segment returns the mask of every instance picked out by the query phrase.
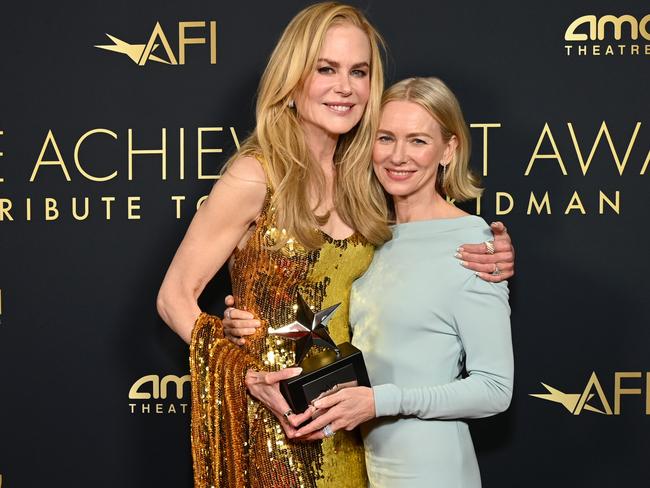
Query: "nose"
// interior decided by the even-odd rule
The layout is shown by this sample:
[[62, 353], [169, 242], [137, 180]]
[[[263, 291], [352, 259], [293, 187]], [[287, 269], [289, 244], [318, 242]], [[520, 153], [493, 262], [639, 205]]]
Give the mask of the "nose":
[[400, 165], [405, 163], [407, 159], [406, 149], [406, 145], [404, 141], [397, 140], [392, 147], [391, 158], [391, 162], [396, 165]]
[[352, 89], [350, 81], [348, 74], [344, 73], [340, 73], [338, 77], [337, 84], [335, 88], [336, 93], [346, 97], [352, 94]]

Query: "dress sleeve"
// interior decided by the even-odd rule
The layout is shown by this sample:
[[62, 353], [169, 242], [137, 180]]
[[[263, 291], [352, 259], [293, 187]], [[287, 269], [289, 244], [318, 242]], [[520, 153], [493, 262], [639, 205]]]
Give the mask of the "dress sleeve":
[[507, 409], [512, 396], [513, 376], [513, 357], [510, 327], [510, 308], [508, 302], [508, 289], [506, 283], [488, 283], [473, 275], [465, 285], [456, 300], [453, 318], [455, 328], [464, 348], [467, 377], [440, 385], [402, 388], [393, 384], [384, 384], [373, 387], [377, 416], [409, 415], [424, 419], [436, 418], [440, 419], [477, 418], [494, 415]]

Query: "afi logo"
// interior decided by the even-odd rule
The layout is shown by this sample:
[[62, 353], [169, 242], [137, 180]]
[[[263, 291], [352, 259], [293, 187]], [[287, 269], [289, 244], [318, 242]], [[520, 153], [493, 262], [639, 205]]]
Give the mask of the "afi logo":
[[[650, 41], [650, 14], [646, 15], [639, 21], [632, 15], [627, 14], [622, 16], [606, 15], [598, 18], [594, 15], [585, 15], [578, 18], [573, 21], [566, 30], [565, 35], [565, 40], [568, 41], [604, 40], [610, 24], [613, 30], [615, 40], [622, 40], [623, 25], [627, 24], [631, 40], [637, 40], [639, 35], [645, 39]], [[577, 31], [586, 25], [588, 28], [588, 33]]]
[[[642, 388], [622, 388], [622, 379], [642, 378], [643, 372], [614, 372], [614, 407], [613, 411], [595, 372], [592, 373], [582, 393], [565, 393], [545, 383], [541, 383], [549, 393], [530, 394], [530, 396], [561, 404], [573, 415], [580, 415], [584, 410], [605, 415], [620, 415], [621, 409], [621, 396], [626, 395], [642, 395]], [[650, 415], [650, 390], [648, 386], [650, 382], [650, 372], [646, 372], [646, 394], [645, 405], [646, 415]], [[598, 396], [598, 407], [590, 403], [594, 396]]]
[[[131, 387], [128, 394], [129, 399], [147, 400], [152, 398], [157, 399], [167, 399], [168, 384], [173, 382], [176, 387], [176, 399], [183, 399], [183, 385], [190, 382], [190, 375], [185, 375], [181, 377], [174, 375], [165, 375], [162, 379], [157, 375], [147, 375], [138, 379]], [[151, 391], [140, 391], [141, 387], [151, 383]]]
[[[109, 45], [94, 45], [98, 48], [127, 55], [136, 64], [143, 66], [149, 61], [173, 65], [185, 65], [185, 50], [187, 45], [209, 43], [210, 64], [216, 64], [216, 21], [209, 21], [207, 37], [204, 32], [202, 37], [188, 37], [187, 29], [206, 29], [206, 21], [180, 21], [178, 25], [178, 60], [159, 22], [157, 22], [146, 44], [130, 44], [107, 33], [106, 35], [114, 42]], [[163, 49], [158, 49], [160, 45]]]

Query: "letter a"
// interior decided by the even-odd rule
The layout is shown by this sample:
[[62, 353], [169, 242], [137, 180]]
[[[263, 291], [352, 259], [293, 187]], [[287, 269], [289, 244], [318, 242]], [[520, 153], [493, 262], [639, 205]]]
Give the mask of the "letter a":
[[[573, 414], [575, 415], [579, 415], [583, 409], [594, 412], [608, 415], [612, 415], [612, 410], [604, 394], [604, 392], [595, 372], [593, 372], [583, 392], [580, 397]], [[590, 405], [585, 403], [593, 397], [593, 393], [591, 393], [591, 388], [595, 388], [599, 398], [605, 411], [601, 411]]]
[[[149, 58], [162, 63], [176, 65], [178, 64], [168, 41], [161, 27], [159, 22], [157, 22], [155, 27], [145, 48], [138, 63], [141, 66], [145, 64]], [[152, 55], [152, 51], [159, 45], [154, 43], [158, 37], [166, 52], [169, 61], [166, 61], [159, 57]]]
[[[543, 130], [539, 138], [533, 154], [525, 171], [524, 175], [528, 176], [536, 159], [555, 159], [557, 160], [563, 175], [567, 176], [567, 172], [561, 156], [549, 127], [548, 123], [545, 123]], [[538, 154], [539, 151], [545, 136], [548, 137], [553, 149], [553, 154]]]

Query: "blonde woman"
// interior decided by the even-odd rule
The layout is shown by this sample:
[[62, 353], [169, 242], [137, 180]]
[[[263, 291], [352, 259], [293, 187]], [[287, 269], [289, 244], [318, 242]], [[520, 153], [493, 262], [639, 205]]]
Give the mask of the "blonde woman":
[[[364, 486], [366, 482], [362, 444], [356, 432], [347, 432], [322, 442], [292, 442], [297, 426], [307, 416], [293, 415], [277, 390], [277, 381], [298, 373], [294, 367], [293, 344], [266, 335], [266, 326], [276, 327], [292, 321], [298, 292], [313, 306], [321, 308], [342, 302], [341, 308], [329, 325], [332, 337], [339, 343], [350, 339], [347, 321], [349, 292], [353, 281], [366, 271], [376, 247], [391, 237], [383, 191], [368, 167], [378, 118], [383, 82], [379, 35], [357, 8], [325, 2], [306, 8], [289, 23], [271, 56], [260, 83], [256, 113], [256, 126], [194, 217], [162, 283], [157, 303], [160, 316], [189, 344], [192, 381], [192, 445], [195, 487], [269, 487]], [[238, 309], [264, 322], [241, 348], [224, 339], [221, 320], [201, 312], [196, 300], [209, 280], [230, 259], [233, 292]], [[505, 234], [500, 245], [510, 254], [509, 238]], [[499, 265], [508, 272], [512, 258]]]
[[467, 424], [462, 419], [491, 416], [508, 408], [512, 395], [513, 367], [507, 283], [487, 283], [449, 260], [448, 247], [460, 240], [477, 240], [490, 238], [490, 229], [480, 217], [467, 214], [447, 202], [445, 195], [461, 201], [481, 195], [475, 179], [468, 169], [469, 133], [457, 100], [444, 83], [435, 78], [411, 78], [395, 84], [384, 93], [381, 120], [374, 145], [373, 158], [374, 172], [386, 191], [392, 196], [396, 223], [392, 240], [378, 249], [367, 272], [352, 286], [350, 319], [354, 334], [353, 343], [363, 350], [373, 388], [348, 388], [313, 403], [315, 408], [325, 413], [297, 432], [299, 436], [322, 437], [321, 429], [328, 424], [333, 432], [350, 430], [362, 423], [370, 487], [411, 488], [481, 487], [479, 470]]

